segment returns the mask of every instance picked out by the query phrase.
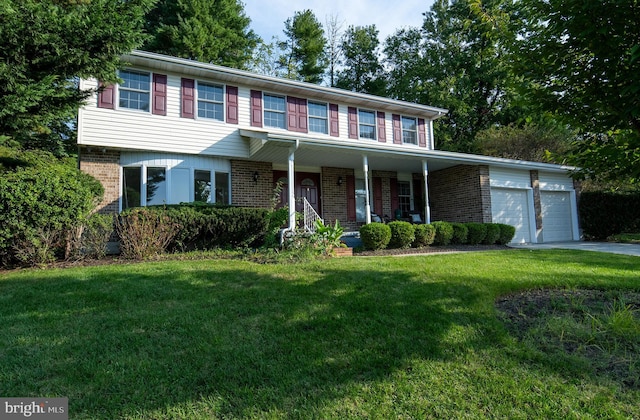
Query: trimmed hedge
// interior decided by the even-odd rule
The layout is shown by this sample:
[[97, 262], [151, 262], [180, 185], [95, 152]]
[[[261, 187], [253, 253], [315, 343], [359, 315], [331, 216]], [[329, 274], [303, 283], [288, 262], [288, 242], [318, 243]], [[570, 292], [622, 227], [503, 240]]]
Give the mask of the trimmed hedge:
[[414, 234], [415, 238], [412, 246], [417, 248], [432, 245], [435, 237], [435, 227], [430, 224], [419, 224], [414, 226]]
[[412, 224], [408, 222], [404, 221], [395, 221], [388, 223], [388, 225], [391, 231], [391, 237], [387, 248], [409, 248], [415, 239], [414, 228]]
[[508, 244], [512, 240], [515, 235], [516, 230], [514, 226], [509, 225], [505, 224], [498, 224], [500, 231], [500, 235], [496, 243], [500, 245], [504, 245]]
[[435, 229], [435, 236], [433, 244], [442, 246], [447, 245], [451, 242], [454, 233], [452, 223], [441, 221], [437, 221], [432, 223]]
[[481, 243], [488, 245], [492, 245], [496, 243], [500, 237], [501, 230], [498, 224], [492, 223], [486, 223], [487, 231], [484, 239]]
[[471, 222], [464, 224], [467, 226], [468, 232], [467, 242], [471, 245], [475, 245], [479, 244], [483, 242], [486, 236], [487, 232], [487, 225], [482, 223]]
[[466, 244], [468, 237], [468, 229], [466, 225], [462, 223], [451, 223], [453, 230], [453, 235], [450, 243], [457, 244]]
[[361, 239], [366, 250], [377, 250], [386, 248], [390, 241], [391, 237], [391, 228], [387, 225], [382, 223], [375, 222], [362, 226], [359, 230]]
[[583, 192], [580, 196], [579, 214], [580, 218], [580, 223], [584, 233], [588, 238], [597, 239], [605, 239], [610, 236], [615, 234], [640, 232], [640, 193], [636, 192], [621, 193], [607, 192]]

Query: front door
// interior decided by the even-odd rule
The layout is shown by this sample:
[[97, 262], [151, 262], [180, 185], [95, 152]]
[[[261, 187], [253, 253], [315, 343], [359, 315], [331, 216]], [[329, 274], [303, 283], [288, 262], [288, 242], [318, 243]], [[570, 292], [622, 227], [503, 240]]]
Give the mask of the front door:
[[[318, 214], [321, 214], [320, 191], [320, 174], [316, 173], [295, 172], [295, 187], [296, 211], [301, 213], [304, 209], [303, 204], [303, 198], [306, 198], [307, 200]], [[287, 171], [273, 171], [274, 183], [275, 185], [279, 180], [282, 186], [278, 207], [288, 205], [288, 193], [289, 189]]]

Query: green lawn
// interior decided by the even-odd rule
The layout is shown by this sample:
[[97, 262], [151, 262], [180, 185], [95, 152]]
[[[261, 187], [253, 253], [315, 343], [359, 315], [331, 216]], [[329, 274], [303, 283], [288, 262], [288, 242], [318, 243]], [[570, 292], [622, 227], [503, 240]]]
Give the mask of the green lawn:
[[[0, 396], [69, 396], [70, 419], [351, 418], [640, 418], [640, 389], [590, 367], [581, 357], [546, 351], [531, 340], [522, 339], [503, 322], [494, 302], [512, 292], [538, 288], [640, 290], [640, 257], [557, 250], [542, 251], [512, 250], [461, 254], [403, 257], [343, 258], [288, 265], [261, 264], [233, 260], [165, 262], [49, 270], [28, 270], [0, 274]], [[638, 359], [640, 343], [633, 336], [628, 356]]]

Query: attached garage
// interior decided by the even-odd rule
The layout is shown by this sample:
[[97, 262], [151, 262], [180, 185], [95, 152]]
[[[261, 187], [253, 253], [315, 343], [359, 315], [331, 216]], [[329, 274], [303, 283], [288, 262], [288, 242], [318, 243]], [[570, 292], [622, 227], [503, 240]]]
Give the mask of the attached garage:
[[533, 204], [533, 192], [530, 186], [530, 179], [528, 171], [520, 171], [508, 169], [490, 167], [490, 174], [492, 221], [495, 223], [502, 223], [514, 226], [516, 230], [512, 243], [525, 243], [536, 242], [535, 231], [535, 216]]
[[547, 242], [552, 242], [578, 240], [579, 237], [576, 216], [577, 212], [576, 210], [575, 193], [572, 180], [565, 176], [561, 176], [557, 174], [544, 173], [540, 173], [540, 196], [542, 227], [542, 241]]

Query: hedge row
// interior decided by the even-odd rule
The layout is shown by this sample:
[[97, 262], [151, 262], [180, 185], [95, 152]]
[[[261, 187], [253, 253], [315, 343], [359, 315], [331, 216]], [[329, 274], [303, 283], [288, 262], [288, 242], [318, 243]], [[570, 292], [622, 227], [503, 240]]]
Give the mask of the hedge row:
[[484, 223], [453, 223], [438, 221], [431, 224], [421, 224], [415, 225], [402, 221], [395, 221], [388, 224], [378, 223], [371, 223], [360, 227], [360, 235], [364, 248], [368, 250], [375, 250], [389, 248], [397, 248], [422, 247], [430, 245], [445, 246], [449, 244], [468, 244], [472, 245], [481, 244], [499, 244], [503, 245], [509, 243], [515, 235], [515, 227], [506, 224]]
[[638, 210], [640, 207], [640, 193], [584, 192], [580, 196], [580, 203], [579, 208], [580, 222], [584, 235], [589, 238], [596, 239], [605, 239], [610, 236], [621, 233], [640, 233], [640, 213]]

